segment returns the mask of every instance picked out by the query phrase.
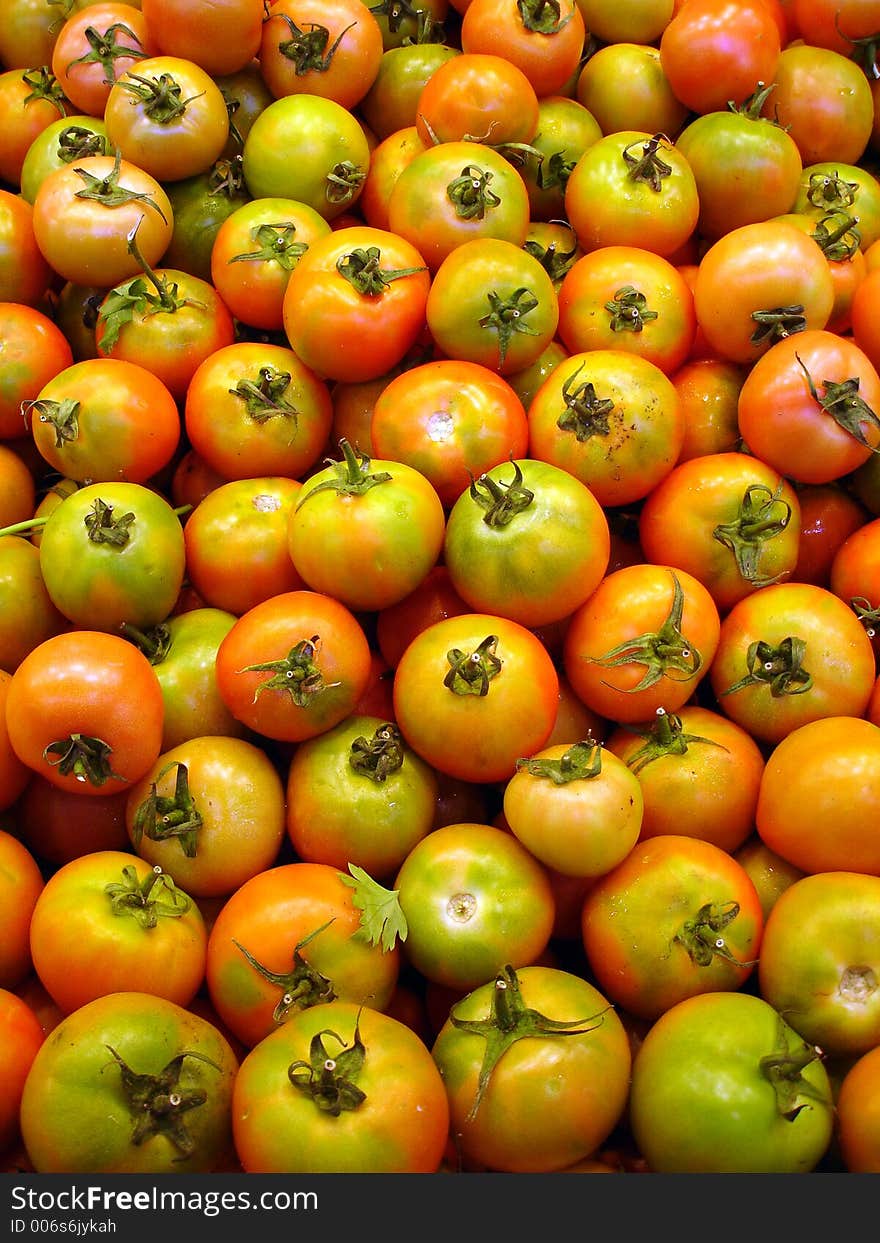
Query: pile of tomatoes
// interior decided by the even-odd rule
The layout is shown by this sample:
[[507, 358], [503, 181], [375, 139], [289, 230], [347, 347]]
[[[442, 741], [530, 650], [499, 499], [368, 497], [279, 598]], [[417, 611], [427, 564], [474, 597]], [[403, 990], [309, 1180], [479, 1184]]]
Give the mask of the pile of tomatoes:
[[5, 1169], [49, 1172], [852, 1172], [880, 1170], [880, 247], [879, 0], [269, 0], [5, 0], [0, 39], [0, 1143]]

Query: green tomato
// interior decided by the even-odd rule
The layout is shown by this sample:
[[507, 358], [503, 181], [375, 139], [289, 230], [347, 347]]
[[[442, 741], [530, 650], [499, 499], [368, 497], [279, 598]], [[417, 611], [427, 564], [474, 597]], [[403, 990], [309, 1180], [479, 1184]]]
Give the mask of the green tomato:
[[170, 503], [146, 485], [124, 482], [88, 484], [64, 498], [47, 519], [40, 543], [40, 566], [49, 596], [60, 612], [78, 627], [115, 633], [124, 623], [141, 629], [158, 624], [172, 612], [182, 586], [185, 567], [184, 531]]
[[740, 992], [709, 992], [683, 1000], [663, 1013], [646, 1034], [634, 1058], [630, 1099], [630, 1122], [636, 1143], [653, 1173], [810, 1173], [824, 1156], [832, 1137], [834, 1112], [830, 1082], [818, 1049], [806, 1043], [771, 1005], [759, 997]]
[[102, 118], [84, 114], [63, 116], [52, 122], [34, 138], [23, 160], [20, 184], [22, 197], [33, 205], [40, 186], [47, 175], [54, 170], [89, 156], [115, 154], [115, 148], [108, 136], [106, 126]]
[[211, 261], [213, 244], [220, 226], [237, 209], [252, 200], [243, 181], [240, 156], [219, 159], [206, 172], [168, 184], [165, 188], [172, 206], [174, 223], [171, 240], [162, 260], [163, 267], [177, 269], [211, 282]]
[[212, 1171], [229, 1158], [231, 1124], [231, 1094], [239, 1063], [228, 1041], [212, 1023], [166, 999], [139, 992], [115, 992], [85, 1004], [61, 1021], [48, 1035], [33, 1062], [24, 1085], [20, 1115], [21, 1135], [36, 1173], [183, 1173]]

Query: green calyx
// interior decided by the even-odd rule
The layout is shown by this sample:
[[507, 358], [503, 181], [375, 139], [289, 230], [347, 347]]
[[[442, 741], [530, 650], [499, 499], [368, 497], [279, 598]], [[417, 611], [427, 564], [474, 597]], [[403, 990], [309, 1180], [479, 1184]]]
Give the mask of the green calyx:
[[515, 767], [516, 772], [524, 771], [533, 776], [548, 779], [555, 785], [564, 785], [577, 780], [589, 780], [599, 775], [602, 768], [602, 745], [588, 738], [572, 745], [557, 759], [544, 759], [524, 757], [517, 759]]
[[613, 399], [598, 396], [592, 382], [586, 381], [576, 384], [577, 377], [585, 364], [582, 362], [563, 384], [561, 392], [565, 407], [557, 420], [557, 427], [561, 430], [573, 433], [578, 443], [584, 443], [595, 435], [606, 436], [611, 432], [609, 419], [615, 408]]
[[238, 672], [270, 672], [273, 676], [259, 684], [255, 690], [254, 703], [260, 694], [269, 691], [280, 691], [289, 695], [297, 707], [307, 707], [314, 696], [339, 683], [327, 683], [315, 661], [320, 641], [319, 636], [315, 635], [308, 639], [301, 640], [283, 657], [276, 660], [246, 666]]
[[386, 722], [376, 728], [371, 738], [360, 736], [354, 739], [350, 747], [349, 762], [351, 768], [359, 774], [365, 776], [376, 784], [381, 784], [393, 773], [401, 770], [404, 756], [402, 738], [399, 728], [391, 722]]
[[743, 579], [755, 587], [763, 587], [779, 580], [780, 575], [771, 576], [760, 573], [760, 564], [766, 543], [782, 534], [789, 525], [792, 512], [791, 504], [781, 498], [783, 484], [782, 480], [773, 491], [765, 484], [751, 484], [746, 488], [736, 516], [733, 521], [717, 525], [713, 531], [713, 537], [733, 553], [738, 571]]
[[752, 642], [747, 649], [746, 659], [747, 673], [739, 680], [721, 692], [722, 697], [750, 686], [767, 686], [773, 698], [806, 693], [813, 687], [813, 676], [804, 668], [802, 663], [806, 653], [806, 642], [797, 636], [788, 636], [776, 647], [762, 640]]
[[450, 1021], [456, 1029], [476, 1034], [485, 1041], [485, 1050], [480, 1070], [475, 1098], [467, 1116], [469, 1122], [474, 1120], [481, 1104], [495, 1068], [504, 1054], [515, 1043], [524, 1038], [550, 1039], [587, 1034], [599, 1027], [611, 1006], [583, 1019], [568, 1021], [553, 1020], [524, 1004], [516, 971], [508, 964], [495, 978], [489, 1015], [483, 1019], [467, 1020], [457, 1017], [454, 1006], [450, 1013]]
[[[133, 821], [133, 838], [136, 849], [144, 835], [155, 843], [177, 838], [184, 855], [188, 858], [196, 858], [198, 845], [198, 834], [203, 825], [203, 821], [190, 792], [188, 782], [188, 767], [183, 763], [174, 761], [162, 768], [152, 784], [149, 795], [136, 809]], [[174, 793], [169, 796], [158, 794], [158, 784], [164, 775], [174, 768], [176, 772]]]
[[825, 413], [829, 414], [842, 429], [852, 436], [862, 445], [875, 453], [880, 451], [880, 444], [871, 444], [865, 435], [864, 424], [876, 431], [880, 428], [880, 417], [871, 409], [858, 392], [860, 382], [858, 377], [853, 377], [841, 382], [826, 380], [822, 382], [823, 391], [821, 395], [800, 356], [796, 354], [796, 358], [806, 378], [811, 396], [820, 406]]
[[296, 504], [297, 511], [313, 497], [323, 492], [333, 492], [340, 496], [360, 496], [375, 487], [392, 481], [392, 474], [387, 471], [370, 472], [371, 459], [366, 453], [354, 449], [345, 437], [338, 443], [343, 456], [341, 461], [325, 460], [333, 472], [332, 476], [305, 491]]
[[778, 1113], [788, 1121], [794, 1121], [803, 1108], [812, 1108], [815, 1101], [827, 1107], [827, 1101], [804, 1077], [803, 1072], [809, 1065], [821, 1059], [822, 1053], [818, 1048], [807, 1043], [788, 1026], [780, 1016], [777, 1025], [777, 1040], [774, 1050], [760, 1059], [758, 1068], [774, 1089]]
[[[310, 1098], [321, 1112], [337, 1118], [341, 1113], [358, 1109], [366, 1099], [366, 1094], [356, 1085], [367, 1054], [361, 1038], [359, 1026], [360, 1016], [359, 1012], [351, 1046], [346, 1046], [338, 1034], [329, 1029], [316, 1033], [311, 1040], [308, 1061], [301, 1060], [291, 1063], [288, 1069], [288, 1078], [293, 1087]], [[333, 1053], [325, 1043], [326, 1038], [331, 1038], [340, 1048]]]
[[467, 652], [457, 648], [450, 649], [447, 655], [447, 661], [450, 667], [443, 680], [443, 685], [449, 690], [458, 695], [475, 695], [481, 698], [488, 694], [492, 679], [498, 675], [502, 668], [502, 661], [496, 654], [498, 635], [489, 635], [481, 641], [475, 649]]
[[739, 916], [740, 906], [735, 900], [723, 903], [707, 903], [701, 906], [694, 918], [686, 921], [673, 938], [673, 944], [679, 944], [686, 950], [690, 959], [697, 967], [709, 967], [717, 957], [739, 968], [754, 966], [756, 961], [742, 962], [735, 957], [727, 945], [723, 932]]
[[141, 927], [146, 930], [156, 927], [160, 917], [179, 918], [190, 910], [192, 904], [190, 898], [176, 886], [172, 878], [157, 865], [139, 882], [134, 866], [129, 865], [122, 868], [122, 881], [108, 883], [104, 888], [114, 915], [134, 918]]
[[294, 431], [297, 425], [299, 412], [293, 404], [287, 400], [284, 395], [289, 388], [292, 377], [291, 373], [280, 371], [269, 364], [259, 368], [256, 381], [247, 378], [240, 380], [229, 390], [230, 394], [243, 402], [248, 416], [255, 424], [262, 425], [274, 418], [291, 419]]
[[673, 601], [668, 615], [658, 630], [642, 634], [617, 645], [601, 657], [593, 658], [591, 662], [606, 668], [618, 667], [631, 664], [645, 665], [645, 672], [637, 684], [627, 693], [634, 693], [651, 687], [665, 677], [686, 681], [696, 676], [702, 666], [702, 656], [680, 630], [683, 615], [684, 595], [677, 574], [670, 572], [673, 583]]
[[196, 1059], [220, 1071], [220, 1067], [205, 1055], [194, 1051], [182, 1052], [170, 1060], [158, 1075], [137, 1073], [131, 1069], [115, 1049], [108, 1045], [107, 1049], [120, 1071], [122, 1090], [134, 1125], [131, 1137], [132, 1144], [137, 1147], [159, 1134], [165, 1135], [183, 1160], [195, 1151], [195, 1142], [187, 1129], [185, 1115], [207, 1103], [208, 1093], [202, 1088], [183, 1088], [179, 1082], [183, 1064], [187, 1058]]
[[514, 477], [507, 483], [495, 479], [485, 472], [476, 479], [472, 479], [469, 489], [469, 494], [473, 501], [484, 510], [483, 522], [488, 526], [494, 528], [505, 527], [519, 514], [528, 509], [534, 502], [535, 494], [524, 485], [522, 471], [518, 462], [512, 462]]
[[277, 1025], [285, 1022], [293, 1012], [306, 1009], [312, 1006], [336, 1000], [337, 994], [331, 980], [306, 961], [301, 952], [309, 943], [333, 923], [332, 919], [316, 928], [294, 946], [292, 958], [292, 969], [287, 972], [275, 972], [263, 965], [240, 942], [233, 938], [233, 943], [260, 977], [280, 990], [280, 996], [273, 1010], [273, 1020]]
[[669, 713], [662, 707], [657, 709], [654, 722], [649, 729], [644, 730], [632, 727], [633, 731], [645, 740], [644, 745], [634, 752], [627, 760], [627, 765], [633, 773], [638, 774], [650, 763], [666, 756], [685, 756], [690, 746], [697, 744], [714, 746], [726, 751], [726, 747], [714, 740], [685, 732], [680, 716]]

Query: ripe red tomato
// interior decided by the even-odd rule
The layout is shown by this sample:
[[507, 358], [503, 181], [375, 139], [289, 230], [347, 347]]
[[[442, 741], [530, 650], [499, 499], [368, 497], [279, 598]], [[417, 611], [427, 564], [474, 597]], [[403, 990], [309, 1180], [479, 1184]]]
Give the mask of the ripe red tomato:
[[0, 440], [7, 441], [28, 436], [28, 422], [22, 414], [22, 403], [35, 399], [46, 384], [73, 362], [72, 349], [65, 335], [52, 319], [42, 311], [18, 302], [0, 302]]
[[138, 0], [151, 34], [156, 40], [162, 53], [192, 60], [212, 75], [230, 75], [246, 68], [259, 51], [264, 7], [262, 0], [212, 0], [212, 8], [208, 12], [198, 0]]

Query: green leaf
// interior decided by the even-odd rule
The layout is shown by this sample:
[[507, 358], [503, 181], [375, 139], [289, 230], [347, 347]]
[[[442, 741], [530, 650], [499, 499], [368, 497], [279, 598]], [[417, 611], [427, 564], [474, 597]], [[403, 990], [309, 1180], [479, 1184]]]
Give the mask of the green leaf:
[[349, 862], [348, 868], [350, 875], [338, 872], [340, 879], [354, 890], [353, 904], [362, 912], [359, 929], [353, 936], [375, 947], [381, 943], [383, 952], [388, 952], [394, 947], [396, 940], [405, 941], [408, 934], [408, 925], [398, 900], [398, 890], [387, 889], [371, 878], [365, 870]]

